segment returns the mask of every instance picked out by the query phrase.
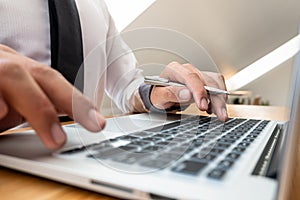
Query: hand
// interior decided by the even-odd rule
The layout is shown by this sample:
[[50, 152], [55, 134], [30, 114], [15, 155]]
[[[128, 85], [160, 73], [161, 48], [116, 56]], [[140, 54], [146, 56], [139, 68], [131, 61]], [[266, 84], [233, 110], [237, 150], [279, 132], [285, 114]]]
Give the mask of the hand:
[[[0, 45], [0, 132], [20, 124], [26, 120], [35, 130], [42, 141], [48, 148], [53, 149], [61, 147], [66, 142], [66, 136], [61, 127], [57, 116], [58, 112], [64, 113], [73, 118], [75, 117], [77, 121], [89, 130], [94, 132], [99, 131], [105, 126], [105, 120], [98, 112], [91, 102], [86, 98], [67, 81], [61, 74], [47, 66], [19, 54], [7, 46]], [[72, 102], [74, 107], [79, 108], [73, 111], [72, 106]]]
[[182, 65], [176, 62], [172, 62], [166, 67], [160, 75], [160, 77], [169, 79], [171, 81], [183, 83], [187, 87], [182, 87], [174, 86], [164, 87], [154, 86], [151, 93], [150, 98], [153, 105], [157, 108], [161, 109], [165, 109], [169, 108], [173, 106], [181, 106], [188, 105], [194, 100], [198, 108], [202, 111], [206, 111], [208, 114], [215, 113], [220, 121], [226, 121], [228, 118], [226, 107], [227, 96], [218, 94], [219, 95], [209, 95], [206, 91], [204, 87], [205, 85], [221, 89], [226, 90], [225, 82], [223, 76], [219, 74], [210, 72], [201, 72], [196, 68], [190, 64], [184, 64]]

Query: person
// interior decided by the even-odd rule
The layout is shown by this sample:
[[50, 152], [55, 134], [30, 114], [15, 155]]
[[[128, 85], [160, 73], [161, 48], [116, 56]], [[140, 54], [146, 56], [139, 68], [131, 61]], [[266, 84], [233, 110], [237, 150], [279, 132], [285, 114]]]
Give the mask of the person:
[[148, 112], [152, 110], [170, 109], [179, 105], [188, 105], [194, 101], [199, 109], [211, 113], [215, 113], [220, 120], [226, 121], [227, 117], [226, 104], [226, 97], [221, 95], [209, 96], [203, 86], [207, 85], [226, 90], [223, 76], [217, 73], [207, 72], [201, 72], [191, 64], [182, 64], [175, 62], [169, 63], [160, 76], [175, 81], [184, 83], [187, 87], [151, 87], [143, 84], [143, 77], [140, 70], [136, 69], [136, 62], [133, 52], [120, 55], [120, 50], [129, 50], [116, 29], [104, 2], [100, 0], [86, 1], [76, 1], [82, 27], [84, 55], [88, 57], [97, 47], [96, 65], [85, 65], [85, 74], [88, 78], [85, 82], [83, 91], [84, 95], [65, 79], [61, 73], [51, 67], [51, 44], [49, 31], [50, 27], [48, 5], [47, 1], [33, 0], [20, 1], [16, 0], [5, 0], [0, 2], [0, 22], [1, 26], [0, 39], [0, 131], [4, 131], [27, 121], [36, 132], [47, 148], [54, 149], [60, 148], [66, 142], [66, 136], [59, 122], [58, 114], [67, 114], [87, 129], [93, 132], [101, 131], [105, 125], [105, 119], [101, 114], [100, 109], [104, 90], [112, 98], [123, 112]]

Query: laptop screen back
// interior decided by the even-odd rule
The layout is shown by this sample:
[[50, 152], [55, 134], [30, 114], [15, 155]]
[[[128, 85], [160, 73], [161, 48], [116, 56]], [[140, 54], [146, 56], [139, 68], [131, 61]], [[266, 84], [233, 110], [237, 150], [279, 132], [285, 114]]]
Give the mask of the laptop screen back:
[[[300, 51], [296, 56], [294, 66], [292, 87], [290, 96], [291, 98], [291, 104], [290, 102], [291, 108], [290, 121], [288, 126], [287, 133], [285, 148], [282, 154], [281, 163], [282, 167], [280, 173], [281, 173], [279, 187], [279, 192], [278, 199], [288, 199], [295, 198], [295, 192], [298, 188], [295, 188], [295, 181], [297, 181], [296, 176], [297, 172], [295, 167], [299, 161], [298, 156], [299, 147], [300, 123], [300, 64]], [[293, 193], [290, 192], [293, 191]]]

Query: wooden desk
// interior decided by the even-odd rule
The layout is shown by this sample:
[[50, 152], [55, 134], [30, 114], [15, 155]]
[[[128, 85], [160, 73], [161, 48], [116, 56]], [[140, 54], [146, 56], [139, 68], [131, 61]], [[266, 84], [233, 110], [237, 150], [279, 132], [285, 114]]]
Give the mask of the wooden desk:
[[[20, 199], [24, 200], [28, 199], [32, 200], [36, 199], [43, 200], [61, 200], [70, 199], [74, 200], [78, 199], [82, 199], [95, 200], [93, 199], [109, 200], [116, 199], [113, 197], [111, 197], [70, 186], [41, 178], [22, 173], [12, 170], [6, 168], [0, 167], [0, 199], [11, 199], [16, 200]], [[267, 119], [278, 120], [282, 121], [288, 119], [288, 109], [281, 107], [267, 107], [255, 106], [233, 105], [228, 105], [228, 112], [231, 117], [248, 117], [262, 119], [262, 118]], [[300, 188], [300, 170], [299, 163], [297, 163], [297, 170], [296, 171], [292, 193], [293, 199], [300, 199], [300, 192], [296, 189]], [[196, 114], [200, 113], [193, 104], [183, 113], [190, 114]], [[298, 155], [300, 156], [300, 152]], [[298, 160], [300, 161], [300, 157]]]

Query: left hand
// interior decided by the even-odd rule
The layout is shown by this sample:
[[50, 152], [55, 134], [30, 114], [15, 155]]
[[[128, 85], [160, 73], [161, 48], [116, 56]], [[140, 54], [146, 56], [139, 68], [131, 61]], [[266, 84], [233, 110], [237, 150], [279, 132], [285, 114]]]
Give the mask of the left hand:
[[167, 109], [173, 106], [181, 106], [188, 105], [194, 101], [199, 109], [202, 111], [206, 111], [208, 114], [215, 113], [219, 120], [224, 121], [228, 119], [227, 111], [226, 107], [227, 95], [215, 94], [209, 95], [203, 86], [209, 86], [221, 89], [226, 90], [224, 78], [221, 74], [210, 72], [201, 72], [191, 64], [184, 64], [182, 65], [176, 62], [172, 62], [166, 67], [160, 75], [160, 77], [168, 79], [171, 81], [183, 83], [186, 87], [171, 86], [165, 87], [154, 86], [150, 95], [150, 99], [152, 104], [157, 108], [162, 109]]

